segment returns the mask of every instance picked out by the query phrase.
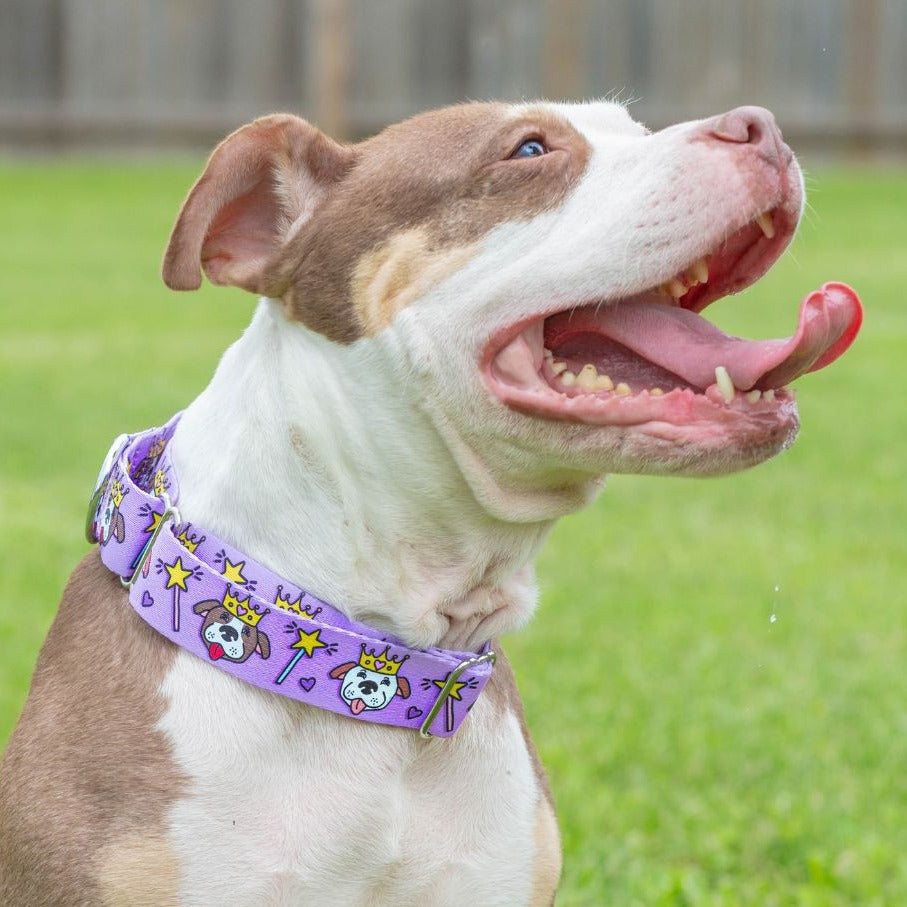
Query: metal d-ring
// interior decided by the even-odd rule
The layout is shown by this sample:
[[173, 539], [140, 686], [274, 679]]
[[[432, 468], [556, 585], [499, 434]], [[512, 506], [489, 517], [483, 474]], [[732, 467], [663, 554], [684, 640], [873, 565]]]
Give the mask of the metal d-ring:
[[129, 589], [134, 585], [142, 568], [143, 562], [165, 526], [171, 520], [176, 526], [182, 522], [178, 508], [170, 500], [169, 495], [164, 491], [159, 496], [164, 503], [165, 508], [157, 525], [142, 550], [136, 562], [136, 567], [133, 573], [128, 579], [120, 576], [120, 582], [124, 588]]
[[420, 736], [427, 738], [433, 737], [429, 730], [431, 724], [450, 695], [457, 680], [466, 670], [485, 663], [496, 664], [496, 653], [492, 651], [462, 661], [451, 671], [436, 700], [419, 729]]

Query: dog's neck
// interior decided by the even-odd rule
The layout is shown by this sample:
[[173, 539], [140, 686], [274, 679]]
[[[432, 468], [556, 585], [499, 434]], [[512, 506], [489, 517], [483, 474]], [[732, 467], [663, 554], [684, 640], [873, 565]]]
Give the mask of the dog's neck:
[[493, 636], [516, 629], [530, 617], [536, 596], [531, 563], [553, 520], [506, 522], [491, 516], [479, 502], [452, 455], [414, 401], [418, 389], [400, 394], [401, 355], [375, 345], [342, 348], [285, 319], [277, 302], [263, 300], [249, 329], [227, 352], [208, 388], [187, 408], [173, 440], [173, 456], [179, 482], [182, 517], [223, 536], [249, 555], [353, 617], [395, 634], [411, 645], [474, 649]]

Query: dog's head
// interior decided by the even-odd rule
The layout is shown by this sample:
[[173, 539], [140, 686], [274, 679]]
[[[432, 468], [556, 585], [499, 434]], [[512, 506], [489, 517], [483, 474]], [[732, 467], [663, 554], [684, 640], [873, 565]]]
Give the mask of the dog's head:
[[365, 710], [383, 710], [397, 694], [402, 698], [408, 698], [411, 692], [407, 678], [393, 674], [372, 670], [354, 662], [349, 662], [335, 667], [330, 673], [331, 678], [342, 679], [340, 695], [350, 708], [352, 714], [359, 714]]
[[[860, 305], [848, 287], [830, 283], [803, 301], [797, 333], [787, 340], [754, 342], [728, 337], [699, 315], [711, 302], [749, 286], [767, 271], [793, 238], [804, 203], [801, 171], [768, 111], [750, 107], [651, 133], [613, 103], [533, 105], [471, 104], [419, 115], [354, 146], [337, 144], [297, 117], [280, 115], [262, 118], [232, 134], [216, 150], [180, 212], [164, 261], [164, 280], [177, 290], [199, 287], [202, 268], [211, 280], [281, 300], [287, 319], [334, 344], [367, 377], [370, 363], [393, 358], [403, 404], [428, 420], [447, 446], [478, 499], [496, 516], [524, 520], [581, 505], [603, 473], [716, 474], [757, 464], [792, 443], [799, 422], [788, 382], [835, 359], [849, 345], [859, 325]], [[558, 502], [539, 510], [539, 494]]]
[[209, 657], [213, 660], [225, 659], [235, 663], [244, 663], [253, 653], [257, 653], [266, 660], [270, 655], [270, 644], [268, 636], [256, 627], [243, 620], [225, 607], [222, 602], [211, 600], [197, 603], [193, 608], [195, 614], [205, 616], [200, 630], [201, 636], [208, 649]]

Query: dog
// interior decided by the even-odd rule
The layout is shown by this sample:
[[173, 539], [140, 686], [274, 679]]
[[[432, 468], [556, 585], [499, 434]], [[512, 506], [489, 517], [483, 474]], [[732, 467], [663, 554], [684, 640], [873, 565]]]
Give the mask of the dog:
[[[709, 476], [752, 467], [791, 445], [799, 427], [790, 381], [841, 356], [860, 327], [860, 301], [844, 284], [827, 284], [804, 299], [795, 336], [759, 342], [727, 337], [698, 314], [711, 302], [751, 285], [777, 260], [795, 233], [805, 201], [801, 172], [769, 111], [750, 107], [652, 132], [615, 103], [560, 104], [470, 103], [418, 115], [357, 144], [338, 144], [295, 115], [270, 115], [244, 126], [217, 146], [179, 213], [163, 261], [163, 279], [173, 290], [196, 290], [203, 277], [261, 297], [250, 327], [225, 354], [208, 387], [186, 408], [169, 442], [184, 533], [205, 530], [390, 643], [335, 665], [327, 693], [342, 714], [275, 695], [226, 672], [277, 670], [276, 633], [238, 644], [244, 631], [282, 615], [297, 651], [275, 682], [306, 690], [317, 678], [291, 674], [295, 664], [332, 664], [308, 612], [246, 607], [240, 554], [225, 554], [223, 575], [235, 584], [189, 618], [198, 653], [174, 645], [133, 612], [159, 608], [151, 591], [136, 604], [92, 550], [68, 583], [0, 775], [0, 903], [7, 905], [217, 905], [552, 904], [561, 872], [561, 850], [552, 794], [526, 727], [512, 673], [494, 639], [526, 625], [537, 602], [532, 562], [555, 520], [594, 500], [609, 473]], [[465, 717], [454, 677], [422, 678], [396, 647], [497, 654], [497, 662]], [[372, 723], [398, 708], [415, 717], [415, 692], [446, 684], [447, 728], [463, 724], [448, 738]], [[155, 579], [151, 556], [137, 559], [136, 577]], [[169, 565], [173, 584], [192, 573], [181, 561]], [[156, 460], [145, 458], [137, 471], [164, 476]], [[184, 593], [170, 588], [175, 628]]]

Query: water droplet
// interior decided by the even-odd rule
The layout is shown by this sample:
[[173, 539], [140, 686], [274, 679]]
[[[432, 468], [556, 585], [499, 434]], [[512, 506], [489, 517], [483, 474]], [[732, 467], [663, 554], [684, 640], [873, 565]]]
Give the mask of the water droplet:
[[774, 624], [777, 620], [777, 615], [773, 613], [770, 617], [770, 623]]

